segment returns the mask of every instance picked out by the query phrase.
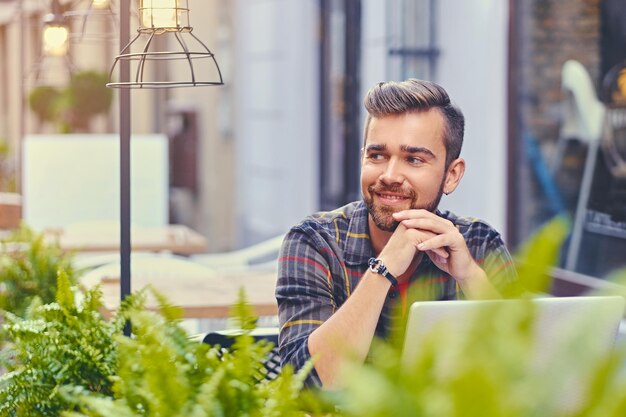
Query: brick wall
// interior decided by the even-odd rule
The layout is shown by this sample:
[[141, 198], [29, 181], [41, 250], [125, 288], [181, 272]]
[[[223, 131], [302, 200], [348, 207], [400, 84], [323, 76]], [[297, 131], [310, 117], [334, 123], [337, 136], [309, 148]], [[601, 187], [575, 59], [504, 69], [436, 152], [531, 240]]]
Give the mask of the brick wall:
[[564, 62], [570, 59], [578, 60], [586, 67], [596, 85], [599, 76], [600, 60], [599, 46], [600, 26], [599, 0], [533, 0], [524, 1], [521, 26], [522, 34], [521, 63], [522, 85], [525, 91], [521, 104], [524, 123], [541, 143], [554, 142], [557, 136], [560, 118], [559, 109], [561, 98], [560, 88], [561, 76], [561, 68]]
[[[561, 99], [561, 69], [564, 62], [570, 59], [578, 60], [587, 68], [595, 85], [597, 85], [600, 69], [600, 0], [517, 0], [516, 11], [517, 38], [518, 94], [518, 120], [521, 124], [519, 131], [520, 141], [523, 133], [531, 134], [539, 143], [546, 162], [550, 164], [558, 134], [561, 117], [560, 111]], [[515, 218], [517, 243], [521, 242], [534, 230], [552, 215], [543, 192], [534, 174], [531, 161], [520, 156], [519, 161], [527, 161], [518, 165], [517, 192], [518, 209]], [[572, 203], [576, 196], [565, 195], [566, 202]]]

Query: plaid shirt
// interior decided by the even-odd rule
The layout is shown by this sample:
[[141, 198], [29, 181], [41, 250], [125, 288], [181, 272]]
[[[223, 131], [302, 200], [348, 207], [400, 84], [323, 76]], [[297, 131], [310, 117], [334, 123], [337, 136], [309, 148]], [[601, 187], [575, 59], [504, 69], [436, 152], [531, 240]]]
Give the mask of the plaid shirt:
[[[300, 369], [310, 358], [308, 347], [308, 336], [337, 310], [351, 294], [368, 267], [368, 258], [375, 256], [370, 243], [367, 209], [363, 201], [351, 203], [334, 211], [316, 213], [291, 229], [284, 240], [279, 257], [279, 267], [276, 294], [279, 310], [280, 329], [279, 340], [280, 355], [283, 365], [290, 364], [296, 369]], [[473, 257], [489, 273], [490, 279], [504, 282], [516, 274], [511, 257], [498, 232], [481, 220], [459, 217], [447, 211], [437, 211], [438, 215], [453, 222], [462, 234]], [[462, 296], [455, 280], [435, 266], [425, 255], [410, 280], [411, 284], [421, 282], [421, 299], [425, 298], [423, 288], [428, 290], [427, 299], [444, 300], [456, 299]], [[397, 293], [392, 289], [387, 296], [376, 329], [376, 336], [383, 337], [389, 334]], [[322, 385], [314, 368], [306, 382], [313, 385]]]

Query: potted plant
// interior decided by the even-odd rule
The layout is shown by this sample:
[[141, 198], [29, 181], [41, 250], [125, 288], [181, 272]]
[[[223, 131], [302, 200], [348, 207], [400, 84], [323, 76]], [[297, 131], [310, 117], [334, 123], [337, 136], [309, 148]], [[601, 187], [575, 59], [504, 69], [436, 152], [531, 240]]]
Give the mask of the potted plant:
[[113, 92], [105, 86], [108, 78], [105, 73], [93, 71], [82, 71], [72, 74], [68, 85], [64, 88], [58, 88], [50, 86], [39, 86], [32, 89], [28, 100], [30, 108], [37, 116], [41, 123], [50, 122], [57, 123], [59, 131], [64, 133], [89, 131], [91, 121], [96, 115], [108, 113], [112, 102]]

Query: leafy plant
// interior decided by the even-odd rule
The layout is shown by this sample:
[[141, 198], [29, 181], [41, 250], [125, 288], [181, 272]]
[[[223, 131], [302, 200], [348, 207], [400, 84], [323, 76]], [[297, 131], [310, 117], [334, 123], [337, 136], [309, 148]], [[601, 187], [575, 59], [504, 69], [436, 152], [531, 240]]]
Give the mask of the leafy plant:
[[[345, 390], [336, 398], [348, 416], [374, 417], [379, 416], [486, 417], [576, 416], [623, 416], [626, 412], [626, 381], [620, 373], [620, 368], [626, 358], [623, 350], [617, 350], [601, 358], [590, 356], [584, 348], [584, 340], [564, 340], [560, 347], [561, 356], [539, 368], [533, 361], [533, 347], [531, 333], [533, 318], [532, 309], [528, 306], [516, 309], [499, 308], [488, 311], [481, 315], [461, 337], [454, 333], [441, 330], [431, 334], [424, 344], [415, 362], [409, 365], [401, 360], [399, 348], [377, 341], [373, 349], [371, 365], [353, 367], [349, 370]], [[585, 363], [586, 372], [581, 373], [573, 372], [571, 364]]]
[[[272, 347], [268, 342], [255, 342], [250, 332], [254, 327], [254, 318], [242, 297], [236, 307], [239, 323], [244, 324], [243, 333], [237, 337], [232, 350], [223, 350], [218, 346], [212, 347], [189, 338], [177, 321], [178, 313], [171, 307], [163, 309], [161, 314], [144, 310], [130, 312], [134, 338], [119, 337], [119, 366], [113, 387], [114, 398], [87, 393], [83, 388], [65, 389], [67, 397], [75, 398], [81, 409], [80, 413], [65, 413], [65, 417], [163, 416], [305, 416], [313, 412], [320, 413], [329, 411], [312, 393], [302, 391], [304, 378], [309, 369], [304, 369], [295, 375], [288, 368], [274, 381], [259, 381], [257, 377], [261, 372], [265, 357]], [[165, 300], [161, 297], [161, 304], [165, 305]]]
[[[13, 342], [4, 355], [4, 366], [10, 371], [0, 378], [0, 417], [33, 416], [240, 416], [299, 416], [328, 414], [333, 408], [319, 400], [315, 393], [303, 391], [303, 381], [310, 368], [295, 374], [288, 368], [274, 381], [259, 381], [265, 358], [273, 346], [266, 342], [256, 342], [250, 333], [255, 327], [256, 318], [242, 296], [234, 309], [235, 321], [242, 327], [243, 333], [237, 337], [232, 350], [226, 351], [217, 346], [212, 347], [189, 337], [180, 325], [180, 310], [168, 304], [164, 297], [154, 292], [161, 305], [158, 312], [145, 310], [146, 293], [140, 292], [131, 296], [113, 321], [107, 321], [99, 314], [102, 294], [97, 290], [87, 292], [82, 303], [77, 303], [67, 274], [59, 273], [56, 302], [42, 305], [37, 298], [27, 310], [25, 319], [8, 312], [6, 328]], [[132, 323], [133, 337], [129, 338], [120, 334], [127, 319]]]
[[89, 131], [89, 123], [94, 116], [108, 112], [112, 102], [113, 94], [106, 86], [108, 76], [104, 73], [93, 71], [82, 71], [72, 75], [68, 86], [61, 89], [49, 86], [37, 86], [29, 94], [29, 105], [41, 122], [57, 122], [59, 130], [65, 133], [73, 131]]
[[59, 416], [61, 411], [71, 409], [74, 405], [60, 395], [60, 388], [66, 385], [80, 386], [87, 390], [105, 395], [112, 395], [112, 382], [110, 377], [116, 373], [117, 349], [114, 336], [121, 333], [124, 321], [118, 319], [110, 322], [102, 318], [100, 311], [102, 294], [97, 290], [88, 291], [81, 302], [76, 302], [68, 275], [62, 271], [58, 275], [58, 285], [55, 302], [42, 305], [38, 298], [28, 307], [25, 319], [11, 313], [6, 314], [7, 323], [5, 327], [13, 343], [3, 353], [3, 365], [9, 372], [0, 377], [0, 417]]
[[55, 120], [58, 112], [55, 104], [61, 95], [61, 91], [57, 88], [50, 86], [38, 86], [33, 88], [29, 94], [28, 101], [30, 108], [42, 122], [50, 122]]
[[58, 245], [46, 243], [42, 234], [35, 233], [26, 226], [22, 226], [19, 230], [0, 243], [2, 247], [0, 255], [0, 310], [8, 311], [19, 316], [23, 315], [34, 298], [39, 298], [43, 304], [55, 301], [57, 276], [59, 270], [64, 270], [71, 283], [75, 283], [74, 272], [71, 263], [71, 257], [64, 253]]
[[109, 110], [112, 100], [113, 95], [112, 90], [108, 89], [106, 85], [108, 78], [107, 74], [93, 71], [83, 71], [72, 76], [66, 92], [71, 99], [71, 105], [74, 117], [78, 119], [88, 119], [93, 116], [98, 114], [105, 113]]
[[[0, 417], [62, 415], [67, 417], [238, 416], [306, 416], [335, 415], [371, 417], [386, 416], [469, 417], [534, 417], [538, 416], [615, 417], [626, 415], [626, 379], [622, 372], [626, 351], [620, 348], [602, 357], [590, 357], [586, 341], [578, 339], [564, 340], [557, 358], [538, 367], [533, 358], [533, 326], [535, 315], [532, 305], [523, 299], [507, 308], [497, 307], [480, 315], [461, 333], [439, 329], [430, 334], [413, 362], [402, 362], [398, 338], [389, 342], [375, 341], [369, 363], [349, 366], [342, 390], [326, 393], [303, 390], [303, 380], [312, 365], [296, 374], [286, 367], [276, 380], [259, 380], [265, 356], [272, 347], [269, 343], [255, 342], [250, 333], [257, 320], [242, 296], [233, 311], [237, 326], [244, 330], [230, 350], [209, 346], [189, 337], [180, 325], [181, 310], [169, 305], [163, 296], [155, 294], [161, 306], [158, 312], [145, 310], [145, 293], [133, 295], [118, 318], [109, 323], [97, 314], [101, 296], [97, 291], [88, 293], [80, 305], [75, 303], [68, 278], [61, 274], [55, 303], [44, 305], [34, 302], [23, 319], [9, 313], [7, 327], [15, 343], [8, 361], [9, 373], [0, 378]], [[543, 275], [556, 259], [561, 242], [567, 231], [567, 223], [559, 220], [546, 226], [521, 252], [518, 258], [524, 261], [519, 271], [524, 287], [543, 292], [549, 283]], [[578, 394], [576, 406], [564, 409], [562, 399], [572, 387], [568, 382], [574, 375], [569, 366], [574, 360], [585, 364], [584, 377], [574, 391]], [[120, 330], [127, 319], [132, 323], [133, 338], [123, 337]], [[586, 317], [577, 325], [593, 327], [593, 317]], [[330, 403], [339, 404], [340, 414]]]
[[16, 188], [15, 168], [10, 161], [10, 147], [8, 141], [0, 137], [0, 191], [14, 192]]

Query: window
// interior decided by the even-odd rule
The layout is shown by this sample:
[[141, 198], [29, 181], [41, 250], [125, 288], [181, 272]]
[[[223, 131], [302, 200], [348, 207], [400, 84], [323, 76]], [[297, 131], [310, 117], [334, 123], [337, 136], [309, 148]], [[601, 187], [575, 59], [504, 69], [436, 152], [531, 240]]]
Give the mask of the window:
[[436, 0], [388, 0], [387, 5], [387, 29], [388, 49], [387, 72], [389, 79], [402, 80], [409, 78], [415, 78], [431, 80], [436, 79], [436, 65], [439, 51], [436, 47]]

